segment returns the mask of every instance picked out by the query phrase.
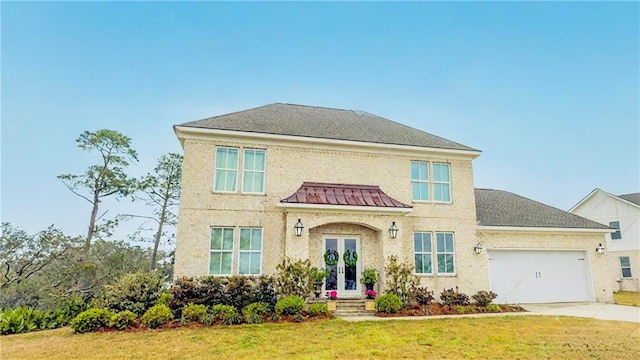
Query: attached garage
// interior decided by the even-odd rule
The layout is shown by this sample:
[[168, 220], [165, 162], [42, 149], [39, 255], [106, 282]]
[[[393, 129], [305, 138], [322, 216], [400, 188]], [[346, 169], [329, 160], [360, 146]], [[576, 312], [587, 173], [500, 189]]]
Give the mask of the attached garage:
[[496, 303], [546, 303], [595, 301], [588, 255], [585, 250], [533, 250], [489, 249], [487, 253], [488, 257], [490, 289], [498, 295]]

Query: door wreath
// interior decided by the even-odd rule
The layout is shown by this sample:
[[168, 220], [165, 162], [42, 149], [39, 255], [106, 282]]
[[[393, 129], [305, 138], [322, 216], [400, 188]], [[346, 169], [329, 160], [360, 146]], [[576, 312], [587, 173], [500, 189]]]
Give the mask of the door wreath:
[[339, 259], [339, 254], [337, 250], [327, 250], [324, 254], [324, 258], [325, 262], [328, 266], [332, 266], [337, 264]]
[[343, 259], [346, 265], [351, 266], [356, 265], [358, 260], [358, 253], [354, 250], [346, 250], [344, 254], [343, 255]]

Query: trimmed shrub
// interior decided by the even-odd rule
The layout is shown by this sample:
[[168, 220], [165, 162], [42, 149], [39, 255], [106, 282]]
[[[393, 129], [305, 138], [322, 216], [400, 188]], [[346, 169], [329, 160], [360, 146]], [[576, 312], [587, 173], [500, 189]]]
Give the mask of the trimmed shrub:
[[456, 286], [456, 290], [452, 289], [446, 289], [440, 294], [440, 298], [444, 306], [445, 305], [454, 306], [458, 305], [463, 306], [469, 305], [469, 298], [466, 294], [458, 292]]
[[292, 296], [288, 296], [278, 300], [275, 306], [275, 312], [279, 314], [290, 315], [295, 315], [301, 313], [305, 306], [305, 302], [303, 298], [299, 296], [293, 295]]
[[124, 330], [134, 325], [135, 325], [137, 317], [135, 313], [130, 311], [126, 310], [115, 314], [111, 316], [110, 323], [110, 327], [120, 330]]
[[258, 303], [253, 303], [245, 307], [242, 311], [244, 318], [245, 322], [251, 324], [258, 324], [263, 322], [263, 316], [269, 312], [269, 305], [265, 303], [256, 302]]
[[211, 312], [215, 319], [221, 322], [226, 325], [239, 324], [242, 322], [242, 317], [233, 306], [227, 305], [218, 304], [212, 308]]
[[489, 312], [501, 312], [501, 309], [499, 305], [493, 303], [486, 305], [486, 311]]
[[162, 293], [163, 284], [163, 280], [157, 272], [137, 272], [124, 275], [116, 280], [115, 282], [104, 287], [102, 302], [105, 308], [118, 312], [128, 310], [138, 315], [142, 315], [150, 308], [155, 305]]
[[232, 306], [237, 310], [241, 310], [250, 304], [254, 302], [254, 294], [253, 290], [255, 285], [249, 278], [242, 276], [234, 276], [227, 278], [227, 282], [224, 288], [225, 298], [224, 304]]
[[182, 311], [182, 318], [187, 322], [201, 322], [203, 318], [207, 313], [208, 310], [206, 306], [202, 304], [186, 304]]
[[327, 306], [328, 305], [319, 303], [309, 304], [308, 314], [313, 317], [316, 316], [323, 316], [328, 314], [328, 311]]
[[155, 305], [148, 309], [145, 313], [142, 318], [142, 323], [146, 326], [152, 328], [156, 328], [159, 326], [167, 323], [173, 319], [173, 315], [170, 309], [165, 305]]
[[164, 290], [154, 305], [158, 305], [159, 304], [163, 305], [170, 306], [171, 300], [172, 297], [170, 292]]
[[169, 306], [176, 317], [181, 317], [184, 306], [190, 303], [195, 304], [203, 304], [210, 308], [218, 304], [224, 304], [225, 300], [223, 280], [213, 276], [207, 276], [196, 279], [190, 278], [183, 278], [176, 280], [175, 284], [170, 289], [171, 297]]
[[268, 276], [263, 276], [259, 278], [259, 279], [253, 289], [253, 302], [258, 302], [262, 303], [267, 304], [270, 312], [274, 310], [277, 300], [275, 288], [275, 278]]
[[71, 327], [75, 333], [83, 333], [87, 332], [94, 331], [102, 327], [108, 327], [113, 313], [106, 309], [101, 309], [93, 308], [82, 312], [75, 317], [71, 322]]
[[418, 304], [425, 306], [431, 304], [434, 299], [433, 292], [434, 291], [428, 291], [426, 287], [418, 287], [412, 290], [412, 296]]
[[472, 295], [472, 298], [477, 306], [486, 307], [497, 297], [497, 294], [491, 291], [487, 292], [488, 291], [479, 291], [474, 295]]
[[375, 305], [377, 311], [387, 313], [396, 313], [401, 309], [403, 304], [401, 298], [395, 294], [391, 293], [388, 293], [383, 295], [376, 298]]

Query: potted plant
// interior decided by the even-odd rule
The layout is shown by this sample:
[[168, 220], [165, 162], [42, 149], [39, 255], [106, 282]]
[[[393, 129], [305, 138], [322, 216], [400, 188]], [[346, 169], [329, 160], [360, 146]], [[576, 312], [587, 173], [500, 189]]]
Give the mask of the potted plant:
[[365, 284], [367, 290], [373, 290], [373, 287], [375, 283], [376, 283], [378, 278], [377, 274], [377, 270], [373, 268], [368, 268], [363, 270], [362, 274], [361, 279], [360, 278], [361, 283]]
[[322, 287], [324, 280], [329, 274], [329, 270], [325, 269], [321, 269], [316, 267], [312, 267], [314, 268], [311, 268], [311, 275], [314, 285], [314, 290], [315, 298], [318, 298], [322, 291]]
[[373, 290], [366, 290], [365, 293], [366, 297], [365, 304], [365, 310], [375, 310], [375, 299], [377, 295], [377, 292]]
[[327, 291], [325, 295], [328, 297], [327, 304], [327, 310], [330, 311], [335, 311], [336, 309], [337, 291], [333, 290], [334, 291]]

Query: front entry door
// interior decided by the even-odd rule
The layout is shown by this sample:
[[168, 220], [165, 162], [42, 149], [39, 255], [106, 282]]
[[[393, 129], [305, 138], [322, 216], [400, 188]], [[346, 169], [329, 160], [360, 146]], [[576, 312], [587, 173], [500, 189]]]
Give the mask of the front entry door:
[[359, 276], [361, 268], [360, 263], [360, 242], [358, 236], [324, 236], [324, 255], [325, 268], [331, 271], [325, 282], [325, 290], [328, 291], [336, 290], [339, 298], [360, 298], [361, 292], [359, 281]]

